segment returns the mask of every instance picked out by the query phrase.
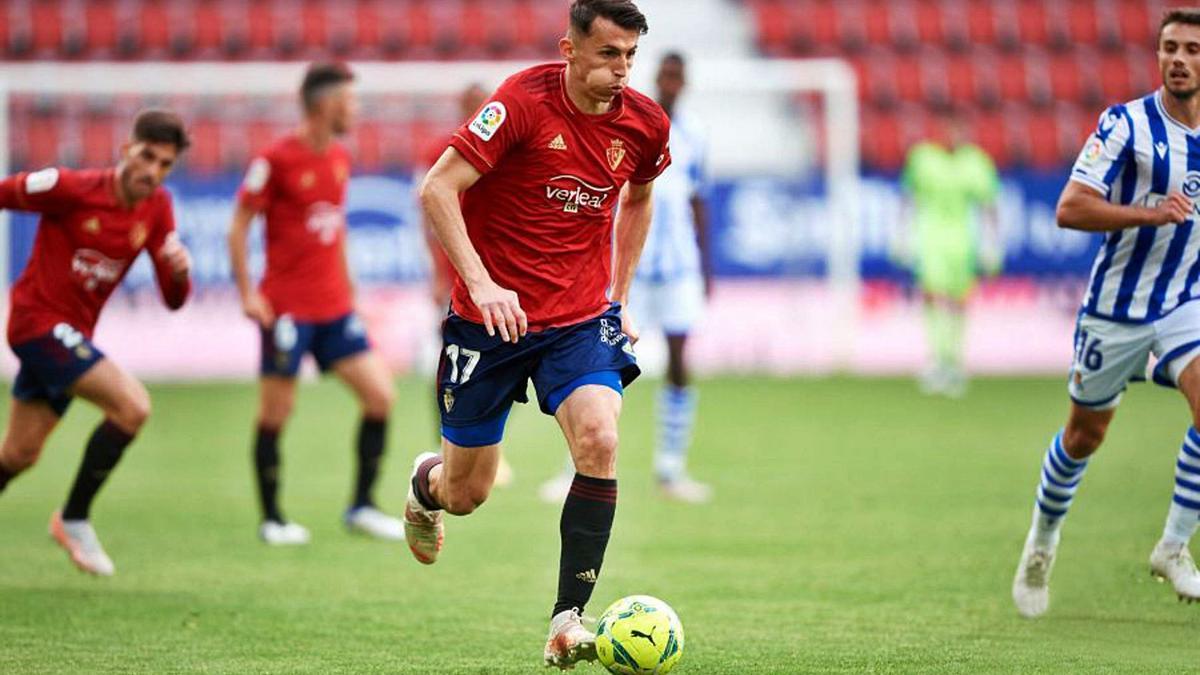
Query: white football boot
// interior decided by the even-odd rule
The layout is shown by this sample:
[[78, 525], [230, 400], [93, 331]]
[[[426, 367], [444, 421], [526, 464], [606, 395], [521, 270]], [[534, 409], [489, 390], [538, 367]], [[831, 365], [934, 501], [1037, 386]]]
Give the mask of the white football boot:
[[493, 483], [494, 487], [505, 488], [511, 486], [514, 480], [514, 473], [510, 463], [509, 463], [502, 453], [499, 458], [495, 477]]
[[1181, 602], [1186, 601], [1190, 603], [1200, 601], [1200, 574], [1186, 545], [1167, 542], [1160, 540], [1152, 552], [1150, 559], [1151, 574], [1161, 581], [1169, 581]]
[[272, 546], [295, 546], [308, 544], [311, 538], [309, 532], [305, 527], [293, 522], [280, 523], [275, 521], [267, 520], [260, 525], [259, 532], [260, 539], [265, 543]]
[[1029, 618], [1039, 617], [1047, 611], [1049, 604], [1049, 580], [1055, 557], [1057, 543], [1048, 547], [1040, 547], [1035, 545], [1033, 537], [1029, 536], [1026, 541], [1013, 583], [1012, 594], [1013, 600], [1020, 615]]
[[712, 500], [712, 490], [710, 486], [695, 480], [687, 474], [683, 474], [668, 481], [659, 481], [658, 485], [660, 493], [663, 497], [672, 500], [692, 504], [703, 504]]
[[418, 454], [413, 464], [413, 471], [410, 477], [409, 486], [404, 514], [404, 534], [410, 549], [415, 558], [423, 564], [432, 564], [436, 561], [444, 542], [444, 529], [443, 514], [442, 510], [432, 511], [425, 509], [417, 498], [412, 485], [411, 476], [415, 476], [417, 470], [423, 462], [438, 455], [432, 452]]
[[345, 526], [352, 532], [361, 533], [374, 538], [387, 541], [400, 541], [405, 539], [404, 525], [400, 519], [386, 514], [372, 506], [362, 506], [347, 511], [344, 517]]
[[544, 651], [544, 664], [562, 670], [572, 669], [578, 662], [593, 661], [597, 658], [594, 633], [583, 626], [579, 611], [573, 608], [558, 613], [551, 620], [548, 638]]
[[84, 572], [99, 576], [112, 576], [115, 572], [114, 564], [102, 547], [90, 522], [86, 520], [71, 521], [62, 519], [60, 510], [52, 514], [48, 530], [55, 540], [68, 554], [74, 565]]

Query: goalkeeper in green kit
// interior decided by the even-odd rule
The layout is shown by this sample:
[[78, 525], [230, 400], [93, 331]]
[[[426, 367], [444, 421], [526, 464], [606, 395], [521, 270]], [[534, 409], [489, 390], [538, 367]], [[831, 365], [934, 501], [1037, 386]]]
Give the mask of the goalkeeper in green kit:
[[999, 186], [996, 169], [990, 157], [981, 149], [967, 140], [963, 121], [952, 108], [939, 111], [939, 137], [917, 143], [909, 152], [900, 182], [910, 201], [907, 238], [905, 249], [922, 296], [931, 362], [920, 377], [921, 389], [927, 393], [956, 397], [965, 394], [966, 378], [963, 366], [966, 302], [976, 283], [980, 270], [992, 275], [999, 271], [1002, 255], [998, 245], [994, 204]]

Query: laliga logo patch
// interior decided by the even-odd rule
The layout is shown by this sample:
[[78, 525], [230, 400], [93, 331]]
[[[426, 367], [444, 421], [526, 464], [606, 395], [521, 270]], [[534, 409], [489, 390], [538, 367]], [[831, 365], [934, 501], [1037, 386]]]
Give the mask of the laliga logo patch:
[[506, 107], [499, 101], [492, 101], [485, 105], [478, 115], [470, 124], [468, 128], [475, 135], [485, 141], [489, 141], [506, 119], [507, 115]]
[[1200, 171], [1189, 171], [1186, 175], [1182, 185], [1182, 191], [1187, 198], [1194, 199], [1200, 196]]
[[1099, 138], [1093, 138], [1087, 145], [1084, 150], [1082, 157], [1083, 161], [1088, 164], [1093, 164], [1102, 156], [1104, 144]]

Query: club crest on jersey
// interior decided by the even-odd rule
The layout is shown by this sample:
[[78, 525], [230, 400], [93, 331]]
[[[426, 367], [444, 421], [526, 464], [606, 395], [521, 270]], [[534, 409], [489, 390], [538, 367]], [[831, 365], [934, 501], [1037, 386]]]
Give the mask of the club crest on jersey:
[[315, 185], [316, 179], [315, 173], [312, 171], [306, 171], [300, 176], [299, 184], [301, 189], [310, 189]]
[[617, 139], [612, 139], [610, 147], [606, 150], [606, 154], [611, 170], [616, 171], [625, 157], [626, 151], [621, 140]]
[[581, 207], [587, 207], [593, 209], [601, 209], [613, 189], [613, 186], [603, 187], [598, 187], [589, 184], [577, 177], [565, 174], [553, 177], [545, 187], [545, 197], [551, 201], [563, 203], [563, 213], [578, 213]]
[[480, 111], [474, 120], [468, 126], [469, 131], [484, 141], [489, 141], [507, 118], [507, 109], [501, 101], [493, 101], [486, 104]]
[[147, 239], [148, 233], [147, 227], [144, 222], [139, 221], [135, 223], [130, 232], [130, 243], [133, 249], [140, 249]]
[[86, 232], [94, 235], [99, 233], [101, 229], [101, 225], [98, 217], [90, 217], [82, 223], [82, 229]]
[[455, 403], [455, 397], [450, 388], [445, 388], [443, 391], [443, 406], [446, 413], [450, 413]]

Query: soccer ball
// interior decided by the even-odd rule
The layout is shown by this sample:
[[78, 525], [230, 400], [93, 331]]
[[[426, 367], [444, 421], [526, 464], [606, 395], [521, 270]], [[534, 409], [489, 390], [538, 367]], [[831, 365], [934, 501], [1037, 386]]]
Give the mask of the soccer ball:
[[684, 634], [682, 624], [673, 609], [663, 601], [650, 596], [635, 595], [620, 599], [607, 608], [598, 621], [596, 631], [596, 648], [599, 661], [612, 673], [622, 675], [667, 674], [680, 660], [684, 645]]

